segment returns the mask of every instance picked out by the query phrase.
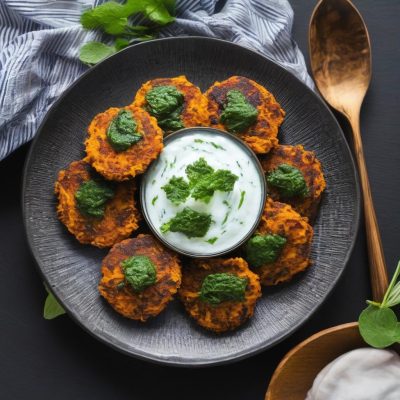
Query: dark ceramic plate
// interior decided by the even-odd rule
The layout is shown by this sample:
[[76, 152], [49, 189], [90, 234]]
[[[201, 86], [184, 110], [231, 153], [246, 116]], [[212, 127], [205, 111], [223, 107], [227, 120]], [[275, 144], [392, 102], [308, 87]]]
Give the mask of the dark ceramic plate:
[[[40, 128], [27, 160], [24, 180], [23, 207], [27, 236], [34, 256], [46, 283], [71, 317], [95, 337], [124, 353], [160, 363], [188, 366], [197, 366], [224, 363], [252, 355], [276, 344], [292, 333], [314, 313], [333, 288], [345, 267], [352, 249], [357, 230], [359, 217], [359, 192], [354, 164], [343, 134], [334, 117], [318, 96], [287, 71], [257, 53], [230, 43], [213, 39], [185, 37], [159, 40], [141, 44], [128, 48], [91, 69], [73, 84], [50, 110]], [[322, 163], [327, 181], [327, 188], [315, 226], [315, 236], [312, 249], [313, 267], [290, 283], [273, 289], [266, 289], [256, 308], [254, 317], [240, 329], [231, 333], [217, 336], [200, 329], [187, 315], [176, 300], [161, 315], [145, 324], [137, 323], [119, 316], [98, 296], [97, 287], [100, 276], [100, 264], [107, 251], [79, 244], [56, 218], [56, 203], [53, 188], [58, 171], [84, 155], [83, 142], [88, 124], [95, 115], [112, 106], [121, 107], [131, 102], [137, 90], [143, 82], [156, 77], [173, 77], [181, 73], [204, 90], [217, 80], [223, 80], [232, 75], [243, 75], [265, 85], [275, 96], [287, 113], [280, 132], [280, 142], [292, 144], [303, 144], [307, 149], [314, 150]]]

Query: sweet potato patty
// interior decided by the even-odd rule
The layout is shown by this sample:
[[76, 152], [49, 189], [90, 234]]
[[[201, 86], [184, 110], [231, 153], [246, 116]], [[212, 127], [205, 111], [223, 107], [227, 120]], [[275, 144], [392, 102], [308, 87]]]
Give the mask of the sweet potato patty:
[[135, 186], [134, 181], [115, 184], [115, 192], [114, 197], [107, 202], [104, 213], [104, 217], [98, 218], [83, 215], [78, 209], [75, 194], [83, 182], [88, 181], [96, 177], [97, 173], [84, 160], [72, 162], [67, 169], [60, 171], [55, 186], [55, 192], [58, 197], [57, 213], [60, 220], [75, 237], [82, 243], [87, 244], [91, 244], [98, 247], [109, 247], [121, 240], [129, 236], [132, 232], [138, 228], [138, 224], [139, 214], [135, 206], [134, 196]]
[[[102, 263], [102, 277], [98, 287], [100, 293], [118, 313], [128, 318], [136, 320], [145, 321], [149, 318], [157, 315], [164, 310], [168, 303], [173, 297], [180, 285], [181, 281], [181, 269], [178, 257], [173, 253], [166, 249], [154, 238], [150, 235], [141, 234], [135, 238], [125, 240], [115, 245], [104, 259]], [[123, 261], [132, 256], [147, 256], [156, 268], [156, 283], [139, 292], [133, 291], [130, 285], [125, 280], [125, 276], [121, 264]]]
[[[182, 281], [182, 285], [179, 291], [179, 296], [190, 316], [196, 320], [198, 324], [205, 328], [213, 331], [219, 333], [235, 329], [242, 324], [253, 315], [256, 302], [261, 295], [261, 291], [259, 279], [257, 275], [250, 271], [246, 262], [241, 258], [233, 258], [227, 259], [217, 258], [206, 260], [195, 260], [189, 265], [185, 267]], [[246, 288], [244, 301], [225, 301], [217, 305], [212, 305], [199, 299], [201, 288], [205, 278], [209, 275], [217, 273], [229, 273], [248, 280]]]
[[145, 96], [153, 88], [159, 86], [175, 86], [184, 96], [184, 101], [181, 115], [181, 119], [185, 128], [199, 126], [206, 126], [208, 122], [207, 105], [207, 101], [205, 97], [197, 86], [187, 80], [186, 76], [182, 75], [174, 78], [160, 78], [148, 81], [142, 85], [136, 94], [133, 104], [138, 107], [146, 109], [147, 102]]
[[269, 185], [269, 193], [272, 199], [285, 202], [291, 205], [298, 212], [303, 216], [308, 217], [310, 221], [313, 221], [317, 215], [318, 207], [323, 191], [325, 190], [326, 184], [320, 162], [312, 151], [307, 151], [300, 145], [295, 146], [285, 145], [279, 145], [268, 154], [261, 159], [261, 163], [264, 170], [267, 174], [273, 171], [281, 164], [287, 164], [295, 167], [300, 170], [305, 180], [308, 190], [308, 195], [304, 197], [285, 198], [281, 196], [278, 190]]
[[224, 109], [226, 101], [227, 92], [231, 90], [238, 90], [246, 97], [248, 102], [258, 110], [258, 114], [257, 121], [244, 132], [239, 134], [239, 137], [247, 143], [254, 152], [259, 153], [267, 153], [270, 149], [278, 144], [277, 136], [279, 127], [283, 121], [285, 113], [275, 99], [273, 95], [262, 86], [254, 81], [244, 77], [238, 76], [234, 76], [222, 82], [216, 82], [205, 92], [208, 102], [209, 126], [225, 130], [227, 130], [222, 122], [220, 122], [220, 116]]
[[116, 152], [107, 140], [107, 130], [111, 122], [121, 109], [119, 108], [111, 108], [95, 116], [88, 128], [88, 137], [85, 142], [87, 157], [87, 161], [101, 174], [107, 179], [120, 181], [127, 180], [145, 171], [147, 167], [158, 155], [163, 147], [163, 135], [161, 130], [158, 126], [155, 118], [151, 117], [148, 113], [140, 108], [131, 106], [122, 108], [132, 112], [139, 133], [143, 136], [141, 140], [134, 144], [125, 151]]
[[313, 228], [307, 223], [307, 219], [301, 216], [289, 205], [274, 201], [268, 197], [261, 221], [257, 229], [257, 233], [262, 235], [271, 234], [279, 235], [286, 238], [286, 243], [283, 248], [281, 253], [275, 262], [255, 267], [249, 266], [260, 276], [261, 284], [268, 286], [273, 285], [290, 280], [293, 276], [307, 268], [310, 264], [310, 257], [311, 244], [313, 236]]

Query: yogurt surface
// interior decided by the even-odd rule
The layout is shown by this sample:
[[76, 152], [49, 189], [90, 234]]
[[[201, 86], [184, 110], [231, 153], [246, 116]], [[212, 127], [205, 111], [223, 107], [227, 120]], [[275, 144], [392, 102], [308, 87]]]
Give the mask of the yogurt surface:
[[[193, 130], [193, 132], [178, 136], [167, 142], [158, 160], [151, 165], [144, 178], [142, 185], [142, 200], [149, 220], [153, 227], [163, 239], [176, 249], [196, 255], [210, 255], [229, 250], [242, 241], [255, 227], [258, 221], [264, 205], [264, 182], [259, 173], [258, 165], [253, 157], [238, 143], [228, 135]], [[167, 197], [162, 187], [168, 183], [172, 177], [181, 177], [187, 181], [186, 168], [203, 157], [208, 164], [216, 170], [221, 169], [230, 171], [238, 177], [231, 192], [215, 191], [208, 204], [188, 196], [185, 202], [178, 205], [173, 204]], [[203, 237], [188, 237], [184, 234], [179, 232], [161, 232], [160, 227], [174, 217], [187, 206], [198, 212], [210, 214], [212, 219], [211, 226]]]

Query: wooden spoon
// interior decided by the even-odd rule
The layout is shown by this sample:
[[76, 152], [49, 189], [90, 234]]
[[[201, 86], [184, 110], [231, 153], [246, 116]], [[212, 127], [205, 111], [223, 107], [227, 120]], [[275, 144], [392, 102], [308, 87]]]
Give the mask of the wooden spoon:
[[366, 346], [361, 337], [359, 332], [357, 323], [348, 323], [324, 330], [310, 337], [298, 345], [289, 352], [280, 363], [274, 373], [269, 385], [265, 400], [304, 400], [315, 379], [318, 374], [325, 366], [338, 357], [343, 354], [354, 349]]
[[[359, 116], [362, 103], [371, 79], [371, 53], [368, 32], [360, 14], [349, 0], [320, 0], [311, 17], [309, 37], [312, 70], [318, 87], [322, 95], [329, 104], [347, 118], [351, 125], [353, 133], [355, 153], [359, 169], [364, 198], [364, 206], [370, 265], [370, 276], [374, 301], [381, 301], [388, 285], [388, 281], [381, 241], [372, 199], [364, 157], [359, 124]], [[298, 345], [287, 354], [278, 366], [270, 382], [265, 400], [304, 400], [318, 373], [329, 363], [342, 354], [354, 349], [366, 346], [359, 333], [358, 324], [354, 322], [327, 329], [315, 334]]]
[[320, 0], [311, 17], [309, 32], [309, 43], [312, 72], [318, 88], [325, 100], [334, 108], [347, 118], [352, 128], [355, 155], [358, 166], [363, 194], [366, 230], [373, 300], [381, 302], [388, 285], [388, 280], [381, 240], [372, 198], [363, 149], [360, 131], [360, 109], [371, 79], [371, 54], [370, 41], [367, 29], [359, 12], [349, 0]]

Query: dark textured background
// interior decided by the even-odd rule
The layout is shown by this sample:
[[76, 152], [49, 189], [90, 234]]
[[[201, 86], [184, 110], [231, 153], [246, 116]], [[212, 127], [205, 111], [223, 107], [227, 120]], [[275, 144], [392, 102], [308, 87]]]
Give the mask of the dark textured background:
[[[292, 337], [273, 349], [245, 361], [228, 366], [191, 370], [155, 366], [121, 355], [93, 339], [65, 316], [53, 321], [45, 321], [41, 316], [45, 293], [27, 246], [23, 230], [20, 200], [21, 173], [28, 146], [25, 146], [0, 164], [0, 180], [2, 185], [0, 203], [0, 399], [30, 399], [125, 399], [145, 400], [161, 398], [172, 399], [262, 399], [270, 376], [279, 361], [291, 347], [318, 330], [340, 323], [355, 320], [370, 292], [368, 280], [364, 227], [361, 222], [359, 237], [347, 269], [332, 295], [318, 312]], [[400, 204], [398, 200], [400, 183], [400, 149], [399, 76], [398, 69], [400, 54], [397, 42], [400, 32], [400, 3], [396, 0], [359, 0], [353, 2], [359, 7], [369, 28], [373, 47], [373, 81], [363, 109], [362, 129], [372, 188], [389, 270], [392, 272], [399, 257], [400, 222]], [[295, 13], [294, 37], [307, 56], [307, 27], [314, 1], [291, 0]]]

